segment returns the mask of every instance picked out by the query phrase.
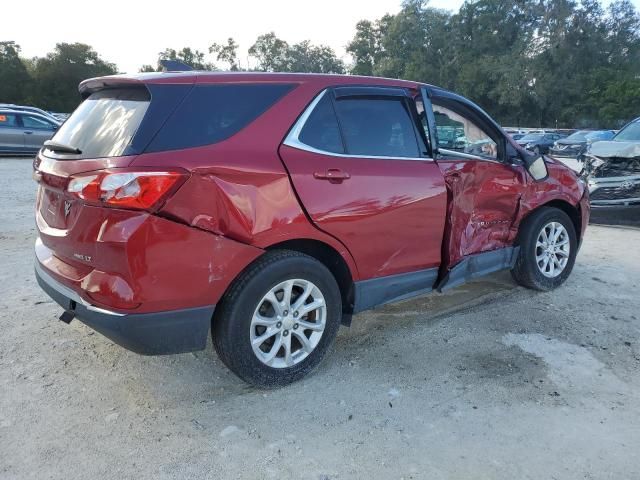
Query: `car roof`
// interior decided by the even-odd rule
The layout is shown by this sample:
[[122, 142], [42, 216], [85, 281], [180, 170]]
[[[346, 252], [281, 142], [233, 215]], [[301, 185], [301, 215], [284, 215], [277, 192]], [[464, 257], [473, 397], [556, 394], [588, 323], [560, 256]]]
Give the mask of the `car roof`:
[[6, 108], [0, 107], [0, 112], [5, 113], [21, 114], [22, 115], [26, 114], [35, 116], [43, 118], [47, 120], [51, 121], [55, 120], [47, 116], [42, 114], [38, 112], [19, 110], [12, 108]]
[[79, 90], [83, 96], [87, 96], [93, 92], [106, 87], [142, 84], [201, 84], [247, 82], [285, 82], [311, 84], [316, 84], [320, 87], [347, 85], [373, 85], [394, 86], [414, 89], [422, 86], [431, 87], [433, 86], [411, 81], [378, 77], [331, 74], [303, 73], [251, 72], [220, 72], [198, 71], [186, 71], [184, 72], [157, 72], [115, 75], [88, 79], [80, 83]]

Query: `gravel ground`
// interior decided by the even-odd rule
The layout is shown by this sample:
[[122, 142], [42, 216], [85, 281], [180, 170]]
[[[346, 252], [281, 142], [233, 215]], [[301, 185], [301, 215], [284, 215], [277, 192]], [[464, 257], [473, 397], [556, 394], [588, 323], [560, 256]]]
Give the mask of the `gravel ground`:
[[542, 294], [516, 287], [505, 272], [446, 293], [421, 297], [354, 317], [354, 327], [341, 329], [336, 346], [312, 376], [290, 387], [267, 392], [250, 388], [226, 370], [209, 347], [205, 352], [164, 357], [142, 357], [124, 350], [76, 321], [68, 327], [56, 319], [61, 312], [36, 285], [32, 271], [32, 246], [35, 236], [32, 215], [34, 191], [29, 160], [0, 159], [0, 322], [0, 479], [115, 479], [252, 478], [357, 479], [361, 478], [448, 479], [640, 479], [640, 247], [640, 230], [591, 226], [571, 279], [557, 291]]

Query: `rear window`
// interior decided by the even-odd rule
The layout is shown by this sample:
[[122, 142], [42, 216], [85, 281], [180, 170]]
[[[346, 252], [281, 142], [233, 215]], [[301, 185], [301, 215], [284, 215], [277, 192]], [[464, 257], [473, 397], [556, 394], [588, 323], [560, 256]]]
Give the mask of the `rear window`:
[[85, 100], [62, 126], [54, 136], [53, 141], [77, 148], [83, 152], [79, 155], [74, 155], [74, 159], [85, 158], [113, 157], [123, 155], [140, 125], [149, 105], [149, 93], [145, 88], [137, 89], [109, 89], [94, 93]]
[[16, 127], [18, 126], [17, 119], [17, 115], [12, 113], [0, 113], [0, 127]]
[[354, 155], [400, 157], [419, 157], [418, 145], [412, 120], [402, 99], [383, 99], [351, 98], [349, 99], [339, 99], [336, 103], [336, 110], [342, 129], [348, 154]]
[[299, 140], [305, 144], [323, 151], [342, 154], [344, 151], [341, 135], [338, 123], [332, 104], [331, 99], [329, 95], [324, 95], [311, 114], [305, 124], [299, 136]]
[[193, 88], [187, 97], [170, 117], [147, 148], [148, 152], [171, 150], [209, 145], [226, 139], [238, 132], [262, 114], [294, 86], [289, 84], [223, 84], [219, 85], [198, 85]]

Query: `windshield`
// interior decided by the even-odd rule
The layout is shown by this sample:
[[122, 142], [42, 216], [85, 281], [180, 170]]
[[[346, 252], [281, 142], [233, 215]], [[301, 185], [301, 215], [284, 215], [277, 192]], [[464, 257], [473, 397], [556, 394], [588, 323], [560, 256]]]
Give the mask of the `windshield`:
[[586, 135], [585, 138], [589, 141], [593, 142], [593, 141], [610, 139], [613, 137], [613, 133], [610, 131], [599, 131], [597, 132], [593, 132]]
[[614, 138], [615, 141], [640, 141], [640, 121], [635, 122], [628, 125], [617, 134]]
[[110, 89], [97, 92], [88, 97], [74, 112], [53, 137], [52, 141], [78, 149], [82, 152], [73, 159], [86, 158], [114, 157], [123, 155], [140, 124], [147, 110], [149, 103], [149, 92], [145, 89]]
[[526, 135], [519, 140], [521, 142], [526, 142], [537, 141], [543, 138], [543, 134], [530, 134]]
[[577, 142], [582, 142], [586, 141], [587, 135], [591, 132], [587, 131], [579, 131], [570, 135], [564, 139], [563, 140], [568, 142], [572, 141]]

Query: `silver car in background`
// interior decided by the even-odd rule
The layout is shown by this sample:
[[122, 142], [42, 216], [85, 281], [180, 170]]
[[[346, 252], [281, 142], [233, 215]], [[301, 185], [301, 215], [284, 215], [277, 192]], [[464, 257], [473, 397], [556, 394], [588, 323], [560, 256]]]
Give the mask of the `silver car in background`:
[[38, 113], [5, 108], [0, 108], [0, 155], [33, 155], [37, 153], [45, 141], [51, 138], [61, 124], [58, 120]]
[[4, 103], [0, 103], [0, 109], [6, 109], [24, 112], [31, 113], [35, 113], [41, 115], [54, 121], [60, 123], [63, 121], [54, 114], [54, 113], [46, 111], [37, 107], [22, 105]]
[[585, 167], [583, 173], [588, 183], [592, 213], [592, 218], [600, 216], [609, 218], [618, 217], [640, 222], [640, 117], [628, 124], [615, 135], [611, 141], [601, 141], [591, 144], [585, 156]]

